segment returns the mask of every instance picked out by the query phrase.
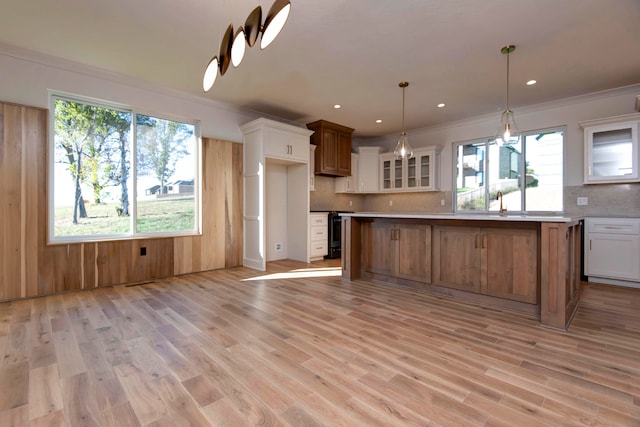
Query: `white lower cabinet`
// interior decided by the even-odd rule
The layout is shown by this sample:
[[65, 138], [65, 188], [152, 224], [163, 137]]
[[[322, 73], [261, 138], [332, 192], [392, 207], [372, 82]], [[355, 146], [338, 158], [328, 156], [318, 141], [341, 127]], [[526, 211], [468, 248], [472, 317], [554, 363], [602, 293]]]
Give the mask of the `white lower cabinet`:
[[314, 212], [310, 214], [309, 241], [310, 246], [309, 251], [310, 257], [310, 261], [322, 260], [328, 253], [328, 213], [324, 212], [320, 213]]
[[608, 279], [636, 282], [640, 282], [640, 218], [586, 218], [585, 223], [585, 240], [584, 249], [585, 273], [592, 282], [602, 278], [604, 283], [611, 283]]

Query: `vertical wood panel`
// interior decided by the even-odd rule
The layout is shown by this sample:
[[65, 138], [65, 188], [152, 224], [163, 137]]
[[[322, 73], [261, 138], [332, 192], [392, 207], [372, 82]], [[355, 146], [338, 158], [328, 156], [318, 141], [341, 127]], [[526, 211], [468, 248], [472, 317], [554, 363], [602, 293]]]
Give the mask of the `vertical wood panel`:
[[231, 174], [227, 179], [227, 207], [225, 267], [232, 267], [241, 265], [242, 261], [243, 247], [242, 248], [243, 237], [243, 188], [242, 184], [243, 168], [243, 144], [232, 144], [231, 163]]
[[40, 294], [38, 287], [38, 275], [40, 259], [39, 247], [46, 243], [47, 194], [46, 189], [47, 180], [46, 176], [47, 172], [47, 111], [33, 108], [24, 108], [23, 132], [25, 136], [25, 143], [23, 147], [24, 158], [22, 175], [24, 194], [23, 198], [25, 211], [24, 220], [25, 231], [23, 243], [24, 281], [25, 279], [23, 296], [34, 296]]
[[[242, 144], [203, 138], [203, 163], [202, 236], [154, 239], [129, 240], [47, 246], [48, 214], [47, 184], [48, 158], [48, 111], [42, 109], [0, 102], [0, 211], [0, 301], [72, 291], [116, 284], [137, 282], [179, 274], [240, 265], [242, 257]], [[140, 256], [141, 246], [147, 247], [147, 256]]]
[[174, 238], [174, 274], [181, 274], [241, 265], [242, 257], [242, 144], [207, 138], [203, 138], [202, 159], [202, 236]]
[[21, 267], [22, 261], [21, 243], [22, 237], [22, 206], [21, 202], [22, 188], [21, 180], [22, 162], [21, 107], [6, 104], [3, 110], [3, 119], [4, 125], [2, 147], [0, 153], [0, 191], [2, 191], [0, 199], [0, 214], [3, 223], [2, 236], [2, 273], [4, 284], [2, 297], [6, 299], [16, 298], [20, 296], [22, 275]]

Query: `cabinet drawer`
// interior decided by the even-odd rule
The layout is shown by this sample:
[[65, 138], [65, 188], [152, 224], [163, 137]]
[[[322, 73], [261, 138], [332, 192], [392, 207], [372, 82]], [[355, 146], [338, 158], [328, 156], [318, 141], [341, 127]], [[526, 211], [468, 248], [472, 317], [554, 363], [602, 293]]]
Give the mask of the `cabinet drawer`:
[[310, 216], [310, 220], [311, 226], [321, 226], [319, 225], [327, 226], [328, 224], [328, 218], [327, 214], [323, 214], [319, 215], [315, 214], [311, 214]]
[[640, 234], [640, 219], [630, 218], [586, 218], [587, 230], [590, 233], [622, 234]]
[[327, 241], [319, 242], [312, 241], [311, 243], [310, 254], [311, 257], [324, 256], [328, 254], [328, 243]]
[[326, 225], [324, 226], [315, 226], [311, 227], [311, 231], [310, 238], [312, 242], [321, 241], [327, 242], [328, 236], [328, 231]]

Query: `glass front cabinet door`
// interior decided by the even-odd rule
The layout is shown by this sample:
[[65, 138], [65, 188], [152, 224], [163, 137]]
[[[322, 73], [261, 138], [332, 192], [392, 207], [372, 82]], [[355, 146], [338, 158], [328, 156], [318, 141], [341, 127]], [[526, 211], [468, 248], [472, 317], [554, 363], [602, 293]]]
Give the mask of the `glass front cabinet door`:
[[638, 148], [638, 136], [640, 121], [640, 114], [631, 114], [579, 123], [584, 129], [585, 153], [585, 159], [584, 180], [586, 184], [594, 183], [639, 182], [638, 166], [639, 155]]
[[414, 156], [409, 159], [395, 159], [392, 153], [380, 154], [380, 185], [381, 191], [429, 191], [438, 190], [437, 181], [436, 168], [438, 153], [435, 148], [423, 148], [414, 150]]

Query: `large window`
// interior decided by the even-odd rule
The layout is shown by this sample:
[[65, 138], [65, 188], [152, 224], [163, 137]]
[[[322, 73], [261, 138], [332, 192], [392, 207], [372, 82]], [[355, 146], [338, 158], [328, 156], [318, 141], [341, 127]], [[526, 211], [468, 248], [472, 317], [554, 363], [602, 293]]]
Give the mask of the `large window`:
[[52, 110], [52, 134], [50, 152], [50, 183], [49, 236], [51, 242], [90, 241], [133, 237], [194, 234], [199, 233], [199, 131], [196, 123], [151, 116], [133, 110], [90, 101], [53, 95], [51, 100]]
[[461, 142], [454, 144], [453, 168], [456, 182], [455, 205], [457, 212], [491, 212], [500, 210], [497, 195], [501, 192], [503, 196], [503, 206], [507, 209], [507, 213], [559, 213], [563, 211], [563, 165], [564, 129], [551, 129], [525, 133], [517, 144], [500, 146], [490, 139]]

